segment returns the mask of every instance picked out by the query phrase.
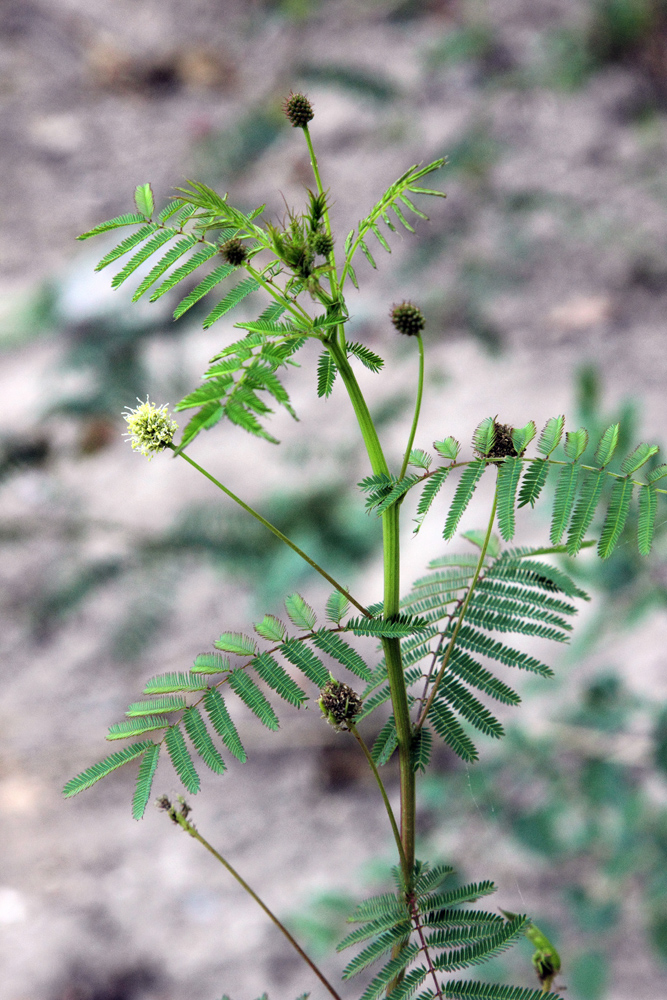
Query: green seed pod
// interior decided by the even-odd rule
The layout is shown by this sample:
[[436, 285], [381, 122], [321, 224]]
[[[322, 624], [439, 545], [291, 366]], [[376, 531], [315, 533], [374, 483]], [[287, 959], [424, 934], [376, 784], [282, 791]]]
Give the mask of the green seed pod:
[[248, 257], [248, 251], [246, 247], [239, 238], [231, 238], [219, 247], [219, 251], [226, 262], [231, 265], [237, 267], [241, 265]]
[[399, 333], [409, 336], [415, 336], [421, 333], [425, 326], [425, 319], [420, 309], [410, 302], [404, 302], [393, 307], [390, 315], [392, 323]]
[[311, 104], [307, 97], [301, 94], [290, 93], [283, 106], [284, 112], [293, 127], [305, 128], [315, 115]]
[[339, 731], [350, 727], [346, 724], [352, 723], [361, 710], [362, 706], [362, 699], [351, 687], [344, 683], [338, 681], [330, 674], [330, 679], [322, 690], [318, 703], [327, 722]]
[[334, 242], [333, 238], [326, 233], [317, 233], [313, 240], [312, 245], [316, 254], [327, 257], [331, 252], [333, 250]]

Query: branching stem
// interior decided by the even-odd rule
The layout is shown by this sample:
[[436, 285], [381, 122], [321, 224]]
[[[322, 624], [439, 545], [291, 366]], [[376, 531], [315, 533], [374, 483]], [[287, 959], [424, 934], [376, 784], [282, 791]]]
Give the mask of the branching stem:
[[417, 333], [417, 337], [419, 350], [419, 368], [417, 392], [415, 404], [415, 409], [410, 434], [399, 476], [399, 480], [404, 478], [407, 469], [419, 419], [422, 401], [424, 382], [424, 349], [421, 333]]
[[304, 951], [285, 926], [226, 859], [205, 839], [181, 811], [172, 806], [168, 811], [170, 818], [181, 826], [187, 833], [201, 844], [233, 877], [261, 908], [315, 974], [330, 994], [337, 1000], [341, 1000], [340, 996], [318, 967]]
[[475, 571], [459, 613], [451, 638], [443, 657], [442, 665], [435, 679], [428, 699], [420, 715], [415, 727], [417, 731], [422, 727], [427, 717], [441, 681], [449, 662], [452, 653], [472, 595], [483, 567], [495, 519], [497, 505], [498, 487], [496, 483], [491, 513], [486, 534]]

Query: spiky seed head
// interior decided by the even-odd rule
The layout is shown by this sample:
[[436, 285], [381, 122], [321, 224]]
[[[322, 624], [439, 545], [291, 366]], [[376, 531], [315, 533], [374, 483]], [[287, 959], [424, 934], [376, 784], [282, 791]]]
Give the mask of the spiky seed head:
[[224, 260], [229, 264], [236, 267], [240, 266], [248, 258], [248, 250], [242, 241], [235, 237], [228, 240], [224, 243], [220, 245], [219, 250]]
[[393, 307], [390, 315], [392, 323], [398, 332], [407, 336], [415, 336], [421, 333], [425, 326], [425, 319], [420, 309], [412, 303], [406, 301]]
[[150, 460], [154, 454], [167, 448], [171, 443], [178, 426], [171, 417], [166, 405], [159, 407], [152, 403], [147, 399], [145, 403], [138, 399], [139, 406], [135, 408], [127, 408], [123, 415], [128, 428], [124, 436], [130, 440], [132, 449], [138, 451]]
[[494, 443], [485, 458], [494, 458], [517, 457], [517, 452], [512, 439], [513, 427], [507, 424], [501, 424], [494, 420]]
[[285, 115], [293, 127], [305, 128], [315, 115], [311, 103], [305, 95], [291, 92], [285, 101], [283, 106]]
[[318, 702], [326, 721], [338, 731], [349, 728], [349, 725], [359, 713], [362, 707], [362, 699], [349, 685], [338, 681], [330, 674], [330, 679], [321, 691], [321, 695]]
[[332, 252], [334, 244], [333, 238], [328, 233], [317, 233], [313, 240], [313, 248], [316, 254], [327, 257]]

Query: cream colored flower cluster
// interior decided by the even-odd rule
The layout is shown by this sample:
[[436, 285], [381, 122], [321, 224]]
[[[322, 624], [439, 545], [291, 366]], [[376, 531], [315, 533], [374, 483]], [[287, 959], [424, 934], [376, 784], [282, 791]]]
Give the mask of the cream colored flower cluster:
[[166, 405], [159, 407], [152, 403], [147, 399], [145, 403], [138, 399], [139, 406], [133, 409], [128, 407], [123, 414], [127, 424], [128, 429], [124, 436], [130, 440], [132, 449], [138, 451], [150, 460], [154, 454], [167, 448], [171, 443], [178, 426], [171, 417]]

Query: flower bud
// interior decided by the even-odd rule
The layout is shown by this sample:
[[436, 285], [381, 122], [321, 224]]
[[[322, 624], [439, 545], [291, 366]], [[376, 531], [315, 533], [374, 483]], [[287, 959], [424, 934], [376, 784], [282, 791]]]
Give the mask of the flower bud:
[[347, 729], [362, 709], [362, 698], [348, 685], [338, 681], [330, 674], [330, 679], [322, 690], [318, 703], [327, 722], [337, 730]]
[[409, 336], [415, 336], [421, 333], [425, 326], [425, 320], [420, 308], [409, 302], [404, 302], [393, 307], [390, 315], [392, 323], [399, 333]]
[[314, 116], [313, 108], [308, 98], [301, 94], [290, 93], [283, 106], [284, 112], [293, 127], [305, 128]]
[[333, 250], [334, 242], [333, 238], [327, 233], [317, 233], [313, 240], [312, 246], [316, 254], [327, 257], [331, 252]]

